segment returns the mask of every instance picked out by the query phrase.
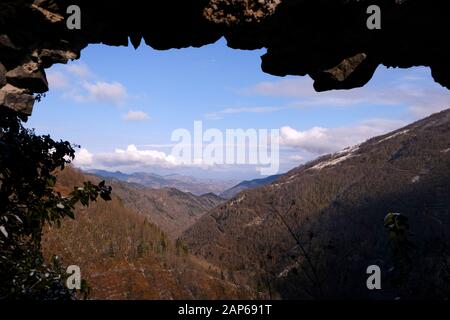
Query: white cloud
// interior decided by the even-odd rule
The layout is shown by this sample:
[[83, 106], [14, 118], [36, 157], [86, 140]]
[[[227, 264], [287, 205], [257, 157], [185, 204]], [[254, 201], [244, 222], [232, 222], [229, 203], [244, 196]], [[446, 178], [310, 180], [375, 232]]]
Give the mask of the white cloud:
[[313, 88], [313, 81], [308, 77], [304, 77], [278, 80], [271, 82], [263, 82], [245, 90], [244, 93], [285, 98], [289, 98], [293, 101], [289, 106], [290, 108], [327, 107], [339, 107], [343, 108], [348, 107], [374, 105], [381, 105], [402, 106], [406, 107], [415, 119], [421, 118], [436, 112], [446, 109], [450, 106], [450, 92], [438, 84], [434, 83], [429, 83], [430, 79], [424, 81], [423, 70], [421, 69], [415, 70], [413, 69], [399, 80], [402, 81], [390, 81], [377, 86], [369, 84], [361, 88], [357, 88], [350, 90], [335, 90], [318, 93]]
[[[298, 163], [317, 155], [335, 152], [362, 142], [372, 137], [387, 133], [407, 124], [403, 121], [380, 119], [372, 119], [372, 120], [361, 122], [352, 126], [335, 128], [314, 127], [303, 131], [295, 129], [289, 126], [282, 127], [280, 130], [280, 145], [283, 149], [281, 155], [285, 160], [281, 161], [288, 163]], [[130, 145], [125, 149], [117, 149], [112, 152], [92, 154], [87, 149], [82, 149], [76, 154], [75, 165], [85, 168], [92, 168], [112, 170], [138, 171], [156, 167], [167, 168], [181, 168], [194, 167], [207, 169], [211, 166], [202, 161], [189, 164], [165, 152], [152, 149], [144, 149], [147, 147], [160, 147], [161, 145], [151, 145], [138, 147], [135, 145]], [[162, 145], [168, 147], [172, 146], [172, 144]], [[222, 166], [212, 166], [217, 169]], [[295, 151], [294, 156], [291, 151]]]
[[105, 153], [97, 155], [95, 159], [104, 165], [123, 166], [150, 166], [154, 165], [171, 166], [176, 165], [177, 163], [176, 159], [172, 156], [160, 151], [152, 150], [140, 150], [134, 145], [130, 145], [124, 150], [120, 149], [116, 149], [114, 153]]
[[70, 64], [65, 66], [65, 70], [69, 73], [78, 77], [82, 79], [86, 79], [91, 77], [94, 75], [86, 64], [78, 63], [76, 64]]
[[302, 131], [297, 130], [288, 126], [282, 127], [280, 131], [280, 144], [284, 146], [290, 147], [310, 153], [318, 155], [334, 152], [362, 142], [372, 137], [384, 134], [406, 125], [406, 123], [402, 121], [379, 119], [374, 119], [359, 123], [353, 126], [336, 128], [331, 128], [315, 127]]
[[115, 81], [109, 81], [99, 80], [91, 71], [87, 65], [83, 64], [71, 64], [62, 67], [55, 71], [48, 71], [48, 80], [51, 87], [63, 90], [63, 97], [83, 103], [86, 102], [94, 102], [109, 103], [117, 105], [123, 104], [130, 96], [126, 88], [122, 83]]
[[51, 71], [47, 73], [47, 78], [49, 85], [50, 89], [63, 89], [68, 87], [69, 81], [65, 74], [59, 71]]
[[148, 114], [142, 111], [134, 111], [132, 110], [123, 116], [123, 120], [128, 121], [144, 121], [149, 119], [149, 118]]
[[284, 79], [271, 82], [266, 82], [258, 84], [248, 89], [246, 93], [268, 96], [272, 96], [286, 98], [296, 98], [293, 107], [312, 107], [319, 106], [348, 107], [357, 105], [392, 104], [402, 103], [403, 95], [408, 92], [401, 92], [401, 95], [393, 95], [392, 88], [387, 91], [383, 88], [371, 88], [368, 86], [361, 88], [357, 88], [350, 90], [335, 90], [324, 92], [316, 92], [313, 87], [313, 82], [311, 78], [307, 77]]
[[293, 97], [295, 98], [309, 96], [317, 94], [313, 88], [313, 82], [311, 78], [307, 77], [299, 77], [301, 78], [283, 79], [269, 82], [263, 82], [256, 85], [244, 91], [251, 94], [257, 94], [270, 96], [287, 97]]
[[75, 165], [83, 168], [87, 167], [91, 167], [93, 164], [93, 154], [92, 154], [86, 149], [82, 148], [76, 152], [74, 161], [73, 162]]
[[87, 82], [83, 84], [84, 89], [87, 91], [85, 95], [79, 95], [76, 97], [80, 102], [87, 101], [104, 102], [116, 104], [120, 104], [124, 102], [128, 95], [126, 88], [122, 84], [118, 82], [112, 82], [98, 81], [94, 83]]
[[173, 167], [181, 164], [172, 156], [160, 151], [152, 150], [140, 150], [134, 145], [130, 145], [125, 149], [117, 149], [113, 152], [105, 153], [91, 154], [87, 149], [81, 149], [76, 155], [74, 163], [75, 165], [86, 169], [90, 168], [107, 169], [124, 169], [142, 168], [154, 166], [167, 167]]
[[209, 113], [205, 115], [206, 118], [212, 120], [217, 120], [221, 119], [226, 115], [245, 113], [268, 113], [277, 111], [283, 109], [279, 107], [243, 107], [241, 108], [228, 108], [215, 112]]
[[[406, 125], [405, 121], [380, 119], [373, 119], [350, 126], [334, 128], [315, 127], [304, 130], [298, 130], [288, 126], [282, 127], [280, 131], [281, 161], [287, 164], [301, 163], [316, 156], [337, 151], [360, 143], [370, 138], [387, 133]], [[110, 170], [139, 171], [148, 169], [152, 170], [156, 167], [163, 168], [198, 168], [209, 169], [214, 166], [215, 171], [228, 166], [216, 165], [211, 166], [202, 162], [186, 163], [165, 152], [147, 148], [162, 147], [172, 147], [172, 143], [165, 145], [152, 145], [142, 146], [130, 145], [125, 149], [117, 149], [112, 152], [108, 152], [93, 154], [84, 148], [77, 152], [74, 164], [85, 169], [92, 168]], [[237, 168], [235, 164], [230, 167]]]

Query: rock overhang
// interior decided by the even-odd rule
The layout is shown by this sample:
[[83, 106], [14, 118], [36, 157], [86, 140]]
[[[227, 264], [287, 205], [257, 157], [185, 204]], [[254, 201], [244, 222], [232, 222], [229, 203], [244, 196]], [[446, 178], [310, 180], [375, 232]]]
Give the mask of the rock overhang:
[[[82, 50], [90, 44], [102, 43], [109, 46], [148, 45], [160, 51], [174, 48], [199, 47], [213, 43], [225, 36], [230, 48], [248, 50], [266, 48], [267, 52], [262, 57], [262, 70], [273, 75], [282, 76], [290, 75], [311, 76], [316, 90], [349, 89], [365, 85], [371, 79], [378, 65], [406, 68], [416, 66], [430, 66], [435, 81], [450, 89], [450, 46], [445, 37], [450, 29], [445, 3], [422, 0], [217, 0], [175, 0], [169, 1], [111, 0], [5, 0], [0, 3], [0, 106], [15, 109], [26, 115], [31, 115], [35, 95], [48, 91], [45, 69], [56, 63], [66, 63], [70, 60], [78, 59]], [[367, 7], [374, 4], [381, 8], [382, 29], [378, 30], [367, 29]], [[81, 9], [81, 30], [68, 30], [66, 23], [68, 17], [67, 8], [72, 5], [78, 5]]]

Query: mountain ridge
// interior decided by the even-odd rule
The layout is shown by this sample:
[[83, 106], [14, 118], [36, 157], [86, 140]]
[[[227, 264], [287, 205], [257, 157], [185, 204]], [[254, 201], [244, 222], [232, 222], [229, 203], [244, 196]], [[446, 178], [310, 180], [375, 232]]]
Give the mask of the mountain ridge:
[[[449, 109], [382, 136], [372, 138], [361, 144], [330, 155], [325, 155], [289, 171], [274, 183], [254, 189], [241, 192], [237, 197], [211, 210], [181, 236], [192, 252], [234, 273], [234, 277], [257, 287], [265, 287], [269, 282], [273, 290], [282, 298], [394, 298], [398, 295], [407, 296], [414, 290], [422, 290], [415, 295], [424, 297], [437, 296], [448, 291], [448, 283], [435, 275], [450, 275], [450, 270], [440, 267], [450, 260], [450, 237], [447, 232], [450, 226], [450, 112]], [[404, 289], [400, 290], [389, 283], [384, 283], [386, 290], [376, 293], [366, 289], [366, 268], [374, 263], [384, 270], [391, 270], [393, 261], [388, 249], [389, 243], [382, 219], [390, 212], [400, 212], [409, 218], [413, 240], [418, 248], [413, 255], [415, 263]]]
[[106, 179], [106, 183], [112, 186], [114, 194], [120, 198], [126, 208], [144, 216], [164, 231], [172, 239], [177, 238], [181, 233], [192, 225], [211, 209], [226, 201], [213, 193], [209, 193], [198, 196], [189, 192], [185, 192], [175, 188], [163, 188], [157, 189], [140, 186], [136, 187], [136, 183], [131, 183], [115, 180], [110, 180]]
[[242, 191], [266, 185], [272, 183], [282, 176], [284, 174], [279, 174], [277, 175], [269, 176], [265, 178], [256, 179], [250, 180], [245, 180], [236, 185], [231, 188], [224, 191], [224, 192], [220, 193], [220, 197], [224, 198], [225, 199], [230, 199], [232, 198]]

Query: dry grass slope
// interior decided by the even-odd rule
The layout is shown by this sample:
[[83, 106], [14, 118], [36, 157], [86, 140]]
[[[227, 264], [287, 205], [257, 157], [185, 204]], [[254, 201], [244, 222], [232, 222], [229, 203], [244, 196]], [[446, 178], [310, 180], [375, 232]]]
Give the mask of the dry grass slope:
[[[65, 220], [60, 228], [55, 226], [47, 228], [44, 239], [44, 251], [47, 258], [58, 254], [65, 265], [77, 265], [81, 267], [82, 275], [87, 281], [92, 290], [90, 298], [95, 299], [193, 299], [248, 298], [252, 296], [250, 290], [237, 286], [222, 277], [220, 269], [212, 266], [201, 259], [191, 256], [181, 242], [174, 242], [158, 227], [149, 221], [148, 217], [125, 208], [122, 200], [113, 193], [113, 200], [109, 202], [98, 202], [86, 209], [77, 208], [75, 220]], [[87, 179], [94, 181], [98, 178], [85, 176], [80, 172], [70, 167], [58, 174], [58, 189], [65, 194]]]

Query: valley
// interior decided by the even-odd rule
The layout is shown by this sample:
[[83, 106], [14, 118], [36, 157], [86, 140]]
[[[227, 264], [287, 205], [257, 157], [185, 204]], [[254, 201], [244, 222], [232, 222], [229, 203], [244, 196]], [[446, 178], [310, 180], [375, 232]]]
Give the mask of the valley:
[[[198, 196], [171, 188], [153, 189], [115, 179], [107, 181], [113, 188], [113, 203], [97, 203], [85, 210], [80, 208], [74, 221], [65, 221], [60, 229], [54, 228], [48, 230], [44, 247], [49, 258], [52, 252], [60, 252], [64, 262], [80, 265], [92, 289], [92, 298], [115, 299], [254, 298], [277, 299], [318, 299], [329, 298], [386, 299], [420, 297], [441, 297], [448, 294], [450, 271], [448, 267], [450, 260], [450, 151], [450, 109], [386, 135], [373, 138], [364, 143], [304, 164], [273, 180], [238, 192], [227, 201], [213, 194]], [[407, 234], [414, 246], [410, 253], [411, 263], [401, 285], [393, 282], [395, 258], [391, 253], [388, 234], [382, 221], [389, 212], [398, 212], [408, 218], [410, 230]], [[60, 173], [58, 188], [64, 193], [85, 179], [99, 181], [97, 177], [69, 168]], [[383, 291], [369, 291], [366, 287], [366, 267], [378, 264], [383, 272]]]
[[[202, 258], [190, 255], [185, 245], [151, 221], [158, 221], [169, 230], [173, 230], [159, 219], [152, 219], [152, 215], [162, 215], [166, 212], [153, 211], [156, 207], [149, 206], [147, 213], [138, 213], [126, 206], [127, 201], [122, 200], [117, 194], [126, 194], [130, 189], [120, 189], [127, 186], [113, 182], [115, 193], [111, 202], [96, 202], [88, 208], [78, 207], [75, 220], [66, 219], [59, 229], [56, 225], [45, 230], [43, 241], [44, 255], [50, 260], [56, 253], [64, 264], [80, 266], [83, 277], [90, 288], [89, 299], [106, 299], [110, 300], [137, 299], [246, 299], [255, 297], [255, 293], [247, 286], [242, 287], [225, 279], [220, 268], [213, 266]], [[86, 180], [99, 182], [98, 177], [86, 175], [70, 166], [59, 173], [57, 189], [64, 194], [68, 194], [72, 188]], [[164, 191], [160, 196], [172, 195], [166, 201], [178, 202], [181, 191], [174, 195], [172, 190], [154, 190], [155, 192]], [[141, 189], [137, 189], [135, 195], [145, 195]], [[185, 210], [190, 205], [186, 202]], [[189, 199], [193, 195], [186, 195]]]

